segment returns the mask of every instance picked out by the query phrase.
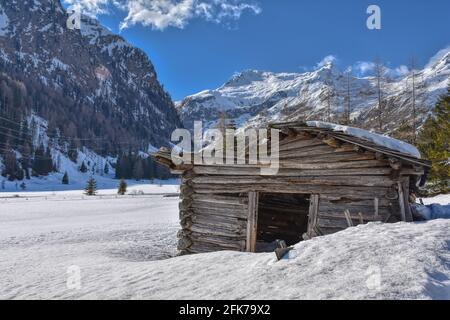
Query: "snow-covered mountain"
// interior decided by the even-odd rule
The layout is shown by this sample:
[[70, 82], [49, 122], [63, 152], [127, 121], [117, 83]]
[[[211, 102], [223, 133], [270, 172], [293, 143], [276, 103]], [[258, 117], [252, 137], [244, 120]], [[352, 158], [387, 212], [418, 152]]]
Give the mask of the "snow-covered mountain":
[[14, 80], [22, 83], [26, 102], [19, 107], [13, 120], [17, 120], [34, 112], [48, 121], [50, 127], [60, 131], [61, 136], [87, 139], [93, 136], [104, 139], [106, 151], [111, 151], [118, 148], [118, 144], [113, 142], [126, 141], [134, 147], [148, 144], [161, 145], [166, 143], [171, 131], [180, 124], [173, 102], [158, 81], [156, 72], [150, 60], [143, 51], [132, 46], [121, 37], [112, 33], [96, 20], [83, 16], [80, 30], [67, 28], [67, 22], [69, 15], [58, 0], [0, 0], [0, 71]]
[[[170, 134], [181, 122], [171, 98], [159, 82], [153, 65], [145, 53], [111, 32], [96, 20], [85, 16], [81, 17], [81, 29], [67, 28], [69, 14], [58, 0], [0, 0], [0, 174], [6, 179], [13, 181], [29, 175], [46, 175], [38, 172], [33, 167], [37, 159], [45, 160], [51, 157], [54, 169], [62, 174], [67, 170], [73, 182], [82, 162], [89, 170], [84, 176], [101, 171], [104, 166], [114, 165], [117, 154], [142, 151], [152, 151], [156, 147], [169, 145]], [[44, 157], [36, 152], [41, 146], [46, 149]], [[109, 171], [110, 176], [114, 174], [112, 166]]]
[[[350, 105], [351, 117], [357, 125], [370, 129], [377, 128], [378, 122], [377, 118], [378, 94], [376, 77], [358, 77], [339, 70], [333, 63], [328, 63], [314, 71], [302, 73], [277, 73], [251, 70], [247, 70], [235, 75], [231, 79], [218, 89], [204, 91], [185, 98], [177, 106], [185, 127], [191, 128], [194, 120], [204, 120], [206, 127], [214, 125], [223, 113], [238, 126], [257, 126], [268, 122], [300, 120], [330, 120], [334, 122], [341, 122]], [[422, 122], [433, 108], [438, 97], [446, 91], [450, 77], [450, 48], [441, 51], [433, 57], [423, 70], [416, 70], [414, 77], [416, 95], [417, 121]], [[390, 70], [386, 68], [386, 73], [382, 80], [383, 118], [386, 131], [392, 131], [405, 121], [411, 121], [412, 79], [412, 73], [398, 77], [390, 76]], [[328, 118], [329, 109], [331, 114], [331, 119]]]

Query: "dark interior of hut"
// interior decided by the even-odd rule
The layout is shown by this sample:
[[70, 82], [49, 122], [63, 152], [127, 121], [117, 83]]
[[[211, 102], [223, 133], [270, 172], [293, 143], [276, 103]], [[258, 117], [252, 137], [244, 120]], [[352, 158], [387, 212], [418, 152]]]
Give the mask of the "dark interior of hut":
[[257, 252], [269, 252], [275, 249], [277, 240], [284, 240], [288, 246], [293, 245], [301, 241], [303, 233], [307, 232], [309, 207], [310, 203], [310, 195], [304, 194], [261, 193], [259, 196], [258, 211], [257, 234]]

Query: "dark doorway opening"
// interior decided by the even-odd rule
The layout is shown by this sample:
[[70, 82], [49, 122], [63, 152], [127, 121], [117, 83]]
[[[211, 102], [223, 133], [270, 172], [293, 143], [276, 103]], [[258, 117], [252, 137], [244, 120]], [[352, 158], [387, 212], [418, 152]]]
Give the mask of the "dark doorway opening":
[[257, 230], [257, 243], [256, 250], [260, 252], [273, 251], [276, 246], [276, 240], [284, 240], [288, 246], [298, 243], [302, 240], [302, 235], [307, 232], [309, 207], [310, 203], [310, 195], [300, 194], [264, 193], [259, 193], [258, 207]]

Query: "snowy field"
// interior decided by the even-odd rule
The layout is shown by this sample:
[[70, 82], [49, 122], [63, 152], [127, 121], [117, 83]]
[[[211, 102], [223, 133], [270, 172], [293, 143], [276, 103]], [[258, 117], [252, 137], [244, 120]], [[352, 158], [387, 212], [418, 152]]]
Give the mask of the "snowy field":
[[[109, 288], [116, 285], [119, 279], [112, 279], [111, 276], [127, 276], [115, 274], [119, 265], [126, 264], [130, 272], [142, 262], [168, 258], [176, 255], [176, 234], [178, 230], [178, 197], [163, 197], [162, 193], [172, 193], [177, 191], [178, 186], [173, 185], [161, 186], [153, 185], [131, 189], [159, 195], [141, 195], [115, 196], [115, 190], [100, 190], [98, 197], [84, 197], [80, 191], [21, 193], [19, 198], [11, 198], [12, 194], [0, 193], [0, 299], [23, 298], [60, 298], [64, 297], [109, 298]], [[92, 287], [87, 291], [70, 291], [66, 284], [71, 266], [77, 266], [81, 269], [82, 285]], [[125, 290], [121, 296], [127, 298]]]
[[[0, 199], [0, 299], [226, 299], [450, 299], [450, 220], [439, 220], [410, 224], [405, 223], [389, 224], [372, 223], [348, 229], [339, 233], [299, 243], [283, 260], [277, 262], [273, 253], [256, 254], [233, 252], [224, 252], [172, 258], [176, 253], [176, 234], [178, 230], [178, 198], [155, 195], [155, 189], [165, 193], [177, 192], [177, 185], [164, 186], [140, 186], [147, 195], [118, 197], [111, 191], [101, 191], [99, 197], [89, 198], [82, 196], [80, 191], [20, 194], [21, 197], [5, 197]], [[425, 201], [448, 203], [449, 195]]]

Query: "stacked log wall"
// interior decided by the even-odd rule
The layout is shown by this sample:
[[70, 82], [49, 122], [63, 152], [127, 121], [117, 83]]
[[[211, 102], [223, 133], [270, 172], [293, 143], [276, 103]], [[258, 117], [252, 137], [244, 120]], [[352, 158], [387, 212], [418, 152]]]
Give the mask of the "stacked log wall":
[[417, 176], [422, 173], [411, 167], [393, 168], [389, 160], [379, 156], [373, 152], [345, 143], [333, 145], [337, 142], [306, 135], [287, 137], [280, 144], [280, 170], [276, 176], [262, 176], [260, 168], [256, 166], [220, 165], [197, 165], [183, 174], [180, 209], [180, 217], [182, 229], [179, 234], [179, 248], [182, 253], [196, 253], [223, 250], [231, 250], [246, 251], [248, 209], [247, 204], [249, 192], [286, 193], [300, 193], [318, 196], [317, 217], [309, 217], [314, 224], [309, 226], [306, 238], [332, 233], [349, 227], [346, 210], [353, 225], [375, 221], [391, 222], [400, 220], [399, 212], [398, 183], [406, 185], [410, 175]]

